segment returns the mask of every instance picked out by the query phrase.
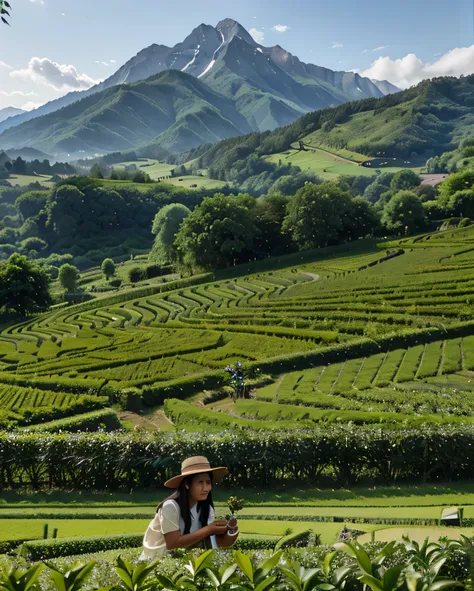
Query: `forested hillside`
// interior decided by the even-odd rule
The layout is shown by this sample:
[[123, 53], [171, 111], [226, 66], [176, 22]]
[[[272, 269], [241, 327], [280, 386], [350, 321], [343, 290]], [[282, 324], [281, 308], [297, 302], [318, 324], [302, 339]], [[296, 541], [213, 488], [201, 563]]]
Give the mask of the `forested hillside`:
[[198, 157], [203, 167], [212, 166], [218, 179], [221, 172], [227, 173], [235, 162], [254, 154], [258, 156], [286, 151], [293, 143], [300, 140], [311, 147], [324, 146], [335, 149], [347, 149], [372, 157], [376, 156], [425, 159], [454, 148], [474, 130], [474, 75], [459, 78], [449, 77], [427, 80], [408, 90], [381, 98], [355, 101], [333, 108], [325, 109], [305, 115], [292, 124], [272, 132], [248, 135], [242, 138], [230, 138], [211, 147], [204, 147], [179, 157], [179, 162]]

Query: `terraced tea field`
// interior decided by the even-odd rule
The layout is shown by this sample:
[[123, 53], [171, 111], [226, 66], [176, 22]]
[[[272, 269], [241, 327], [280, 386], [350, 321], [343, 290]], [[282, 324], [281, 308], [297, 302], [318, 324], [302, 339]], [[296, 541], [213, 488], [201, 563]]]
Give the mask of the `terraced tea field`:
[[[199, 413], [206, 413], [208, 426], [273, 427], [310, 426], [316, 422], [401, 423], [472, 421], [471, 377], [474, 373], [474, 230], [468, 228], [394, 242], [381, 250], [371, 243], [353, 244], [353, 254], [347, 253], [347, 246], [253, 263], [224, 273], [138, 288], [46, 314], [5, 330], [0, 334], [0, 395], [1, 410], [16, 420], [34, 407], [70, 407], [79, 396], [97, 396], [103, 406], [107, 395], [111, 402], [140, 399], [145, 406], [158, 407], [167, 399], [182, 399], [164, 407], [178, 419], [178, 428], [186, 428], [186, 414], [193, 425], [199, 422]], [[190, 403], [202, 391], [214, 391], [226, 383], [225, 367], [238, 361], [257, 372], [255, 398], [232, 405], [227, 400], [205, 409]], [[393, 255], [385, 261], [387, 249]]]

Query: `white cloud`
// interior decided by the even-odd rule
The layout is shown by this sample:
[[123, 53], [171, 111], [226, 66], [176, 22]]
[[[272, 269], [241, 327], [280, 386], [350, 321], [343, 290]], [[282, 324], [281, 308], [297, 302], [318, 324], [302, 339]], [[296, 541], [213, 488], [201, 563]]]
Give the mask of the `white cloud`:
[[362, 54], [364, 54], [368, 52], [368, 49], [366, 49], [362, 51]]
[[344, 47], [344, 45], [338, 42], [334, 41], [333, 40], [333, 44], [331, 48], [333, 49], [342, 48]]
[[19, 96], [23, 97], [38, 96], [35, 92], [31, 92], [15, 91], [10, 92], [0, 91], [0, 95], [6, 97], [15, 97]]
[[414, 54], [409, 54], [400, 59], [393, 60], [388, 57], [381, 57], [374, 61], [368, 69], [358, 72], [363, 76], [379, 80], [387, 80], [401, 88], [407, 88], [416, 84], [425, 79], [443, 76], [456, 76], [474, 74], [474, 45], [466, 48], [455, 48], [447, 52], [434, 62], [423, 62]]
[[21, 106], [22, 109], [26, 111], [30, 111], [35, 109], [43, 105], [45, 103], [38, 103], [30, 101]]
[[289, 26], [285, 25], [278, 24], [271, 28], [275, 31], [280, 33], [284, 33], [288, 31], [290, 28]]
[[264, 39], [264, 33], [261, 31], [259, 31], [255, 28], [253, 28], [249, 30], [249, 32], [250, 34], [257, 43], [263, 43]]
[[61, 65], [47, 58], [43, 58], [33, 57], [30, 61], [27, 68], [10, 72], [10, 77], [24, 81], [28, 81], [47, 86], [59, 91], [78, 90], [87, 89], [99, 82], [91, 78], [85, 74], [79, 74], [74, 66], [70, 65]]
[[66, 16], [66, 14], [65, 13], [61, 13], [61, 16]]
[[0, 68], [10, 69], [11, 70], [13, 69], [12, 66], [11, 66], [5, 62], [0, 60]]
[[373, 49], [372, 51], [374, 52], [381, 51], [389, 47], [390, 46], [387, 45], [383, 46], [379, 46]]
[[110, 63], [117, 63], [116, 60], [112, 59], [108, 61], [110, 61]]
[[103, 61], [97, 61], [96, 59], [95, 63], [98, 64], [100, 64], [108, 67], [110, 65], [107, 62]]
[[36, 4], [40, 5], [44, 5], [44, 0], [30, 0], [30, 2]]

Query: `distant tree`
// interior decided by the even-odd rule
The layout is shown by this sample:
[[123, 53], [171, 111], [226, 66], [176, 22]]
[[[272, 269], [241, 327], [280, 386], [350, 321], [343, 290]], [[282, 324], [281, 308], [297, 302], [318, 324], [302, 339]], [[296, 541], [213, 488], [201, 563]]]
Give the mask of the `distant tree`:
[[49, 277], [46, 271], [36, 263], [17, 253], [11, 255], [7, 262], [0, 265], [0, 306], [6, 309], [13, 309], [20, 316], [25, 317], [29, 312], [46, 310], [50, 306], [51, 302], [49, 291]]
[[474, 189], [466, 189], [464, 190], [458, 191], [450, 197], [448, 205], [448, 210], [451, 215], [465, 217], [473, 219], [474, 217]]
[[283, 221], [286, 215], [286, 210], [289, 200], [288, 196], [281, 194], [263, 195], [257, 199], [257, 203], [252, 212], [253, 218], [257, 227], [258, 232], [254, 242], [255, 251], [258, 257], [281, 255], [294, 249], [290, 236], [282, 233], [282, 227]]
[[150, 261], [156, 262], [164, 264], [172, 262], [176, 259], [176, 252], [173, 245], [179, 228], [182, 223], [190, 214], [192, 210], [181, 204], [171, 204], [163, 206], [156, 215], [153, 222], [152, 228], [152, 232], [155, 236], [154, 244], [149, 256]]
[[15, 202], [15, 206], [22, 216], [24, 220], [38, 215], [45, 206], [49, 191], [30, 191], [19, 196]]
[[10, 161], [6, 161], [4, 164], [4, 168], [9, 172], [11, 172], [13, 168], [13, 163]]
[[0, 231], [0, 243], [12, 243], [16, 242], [18, 235], [18, 234], [13, 228], [9, 227], [6, 227], [1, 230]]
[[102, 170], [99, 165], [97, 163], [92, 166], [90, 170], [89, 175], [91, 178], [101, 179], [105, 178], [104, 177]]
[[26, 175], [27, 173], [27, 165], [26, 161], [21, 158], [19, 155], [16, 160], [13, 161], [12, 170], [13, 173], [16, 174]]
[[298, 173], [300, 174], [287, 175], [279, 177], [271, 186], [268, 193], [282, 193], [280, 194], [291, 196], [295, 194], [297, 190], [304, 186], [307, 182], [311, 182], [317, 184], [322, 181], [317, 176], [312, 174], [310, 175], [303, 173]]
[[102, 272], [108, 281], [110, 279], [109, 278], [115, 275], [115, 265], [113, 260], [109, 258], [107, 258], [103, 260], [101, 267]]
[[382, 194], [387, 191], [387, 186], [377, 181], [375, 181], [368, 186], [365, 190], [363, 194], [364, 198], [368, 200], [369, 202], [374, 203], [378, 202]]
[[359, 196], [353, 199], [347, 213], [343, 218], [343, 234], [344, 238], [354, 239], [363, 238], [377, 232], [380, 227], [380, 218], [373, 205], [368, 202], [365, 198]]
[[226, 267], [245, 259], [245, 252], [248, 257], [253, 250], [253, 242], [257, 232], [249, 209], [242, 204], [238, 197], [227, 197], [222, 194], [216, 194], [211, 198], [205, 198], [182, 223], [176, 237], [175, 244], [179, 258], [183, 262], [192, 266], [196, 266], [209, 270]]
[[78, 269], [74, 266], [68, 263], [61, 265], [59, 270], [59, 274], [58, 278], [61, 285], [68, 293], [74, 292], [77, 288], [77, 284], [80, 278], [80, 274]]
[[344, 219], [349, 213], [351, 206], [351, 196], [349, 192], [342, 191], [335, 183], [325, 182], [319, 185], [309, 183], [302, 188], [290, 199], [287, 210], [287, 215], [283, 223], [283, 231], [288, 232], [299, 249], [306, 250], [325, 246], [343, 237]]
[[41, 251], [47, 248], [47, 243], [43, 240], [37, 237], [29, 237], [22, 241], [21, 244], [22, 250], [27, 253], [31, 251]]
[[409, 169], [401, 170], [394, 175], [390, 183], [390, 188], [394, 194], [400, 191], [413, 189], [417, 187], [421, 184], [421, 179], [417, 173]]
[[132, 283], [136, 283], [145, 279], [146, 279], [146, 274], [144, 270], [140, 267], [136, 266], [134, 267], [129, 268], [128, 272], [129, 280]]
[[393, 230], [397, 232], [402, 232], [406, 229], [410, 232], [420, 229], [426, 224], [426, 217], [423, 205], [420, 199], [415, 193], [408, 191], [400, 191], [392, 197], [384, 209], [382, 217], [382, 222], [389, 230]]

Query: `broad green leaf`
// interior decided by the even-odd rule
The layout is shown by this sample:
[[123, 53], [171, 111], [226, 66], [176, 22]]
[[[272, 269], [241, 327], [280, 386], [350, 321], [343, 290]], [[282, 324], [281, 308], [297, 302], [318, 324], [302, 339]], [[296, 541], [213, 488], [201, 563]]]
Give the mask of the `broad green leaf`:
[[217, 589], [221, 586], [220, 583], [220, 582], [216, 575], [211, 569], [207, 568], [205, 571], [209, 580], [210, 580], [216, 589]]
[[365, 574], [361, 577], [359, 577], [359, 580], [364, 584], [368, 586], [373, 590], [371, 591], [383, 591], [383, 587], [380, 580], [375, 578], [371, 575]]
[[332, 562], [338, 552], [336, 549], [336, 551], [326, 554], [323, 561], [323, 572], [327, 575], [329, 574]]
[[[63, 574], [55, 570], [51, 570], [50, 573], [50, 577], [54, 584], [56, 590], [59, 591], [66, 591], [65, 578]], [[1, 587], [1, 582], [0, 584], [0, 589]]]
[[429, 588], [430, 591], [442, 591], [445, 589], [449, 589], [455, 587], [464, 587], [464, 586], [461, 582], [452, 580], [443, 580], [441, 581], [437, 581], [431, 584]]
[[406, 566], [402, 563], [401, 565], [397, 565], [387, 570], [384, 574], [382, 580], [382, 584], [384, 591], [392, 591], [400, 587], [399, 580], [401, 573]]
[[226, 583], [234, 574], [237, 568], [237, 564], [233, 564], [225, 570], [225, 571], [221, 576], [221, 580], [222, 584]]
[[272, 576], [265, 579], [261, 582], [255, 587], [255, 591], [263, 591], [273, 584], [276, 579], [276, 576]]
[[168, 589], [171, 591], [176, 591], [178, 588], [173, 581], [164, 575], [158, 574], [157, 573], [157, 578], [163, 589]]
[[195, 573], [197, 574], [207, 566], [208, 564], [212, 559], [214, 555], [214, 550], [208, 550], [205, 552], [196, 559], [194, 565]]
[[397, 541], [392, 541], [392, 542], [385, 544], [385, 545], [375, 559], [377, 563], [381, 563], [386, 557], [394, 553], [396, 549]]
[[284, 551], [280, 550], [271, 556], [269, 559], [259, 566], [255, 574], [255, 576], [262, 576], [266, 576], [279, 562]]
[[36, 583], [41, 572], [45, 568], [45, 564], [40, 563], [35, 565], [27, 570], [23, 575], [20, 580], [20, 585], [16, 585], [17, 589], [22, 589], [22, 591], [27, 591]]
[[236, 561], [243, 574], [253, 583], [254, 581], [254, 572], [252, 564], [248, 556], [239, 551], [233, 551], [234, 560]]

